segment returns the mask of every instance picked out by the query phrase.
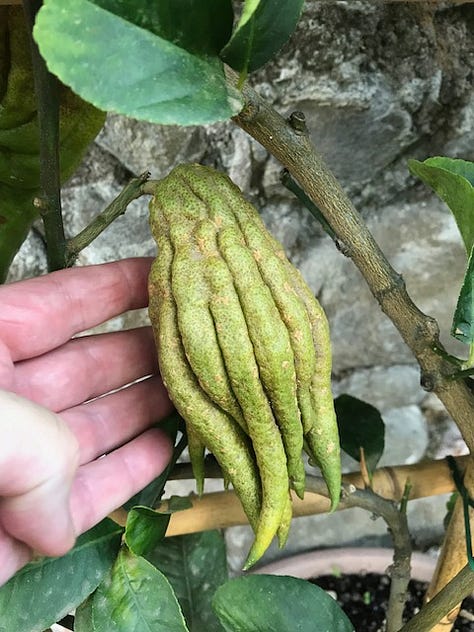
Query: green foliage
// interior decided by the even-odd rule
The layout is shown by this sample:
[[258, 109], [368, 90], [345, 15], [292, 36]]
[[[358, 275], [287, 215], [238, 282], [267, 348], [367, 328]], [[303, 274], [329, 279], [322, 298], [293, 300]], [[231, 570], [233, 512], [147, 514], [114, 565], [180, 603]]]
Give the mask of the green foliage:
[[474, 237], [474, 162], [444, 157], [434, 157], [421, 162], [414, 160], [409, 161], [410, 171], [433, 189], [437, 194], [448, 206], [453, 214], [462, 237], [469, 259], [467, 268], [455, 311], [451, 332], [453, 336], [466, 344], [473, 345], [474, 341]]
[[[136, 494], [125, 503], [124, 507], [128, 510], [138, 505], [150, 507], [154, 507], [163, 494], [165, 485], [170, 473], [183, 450], [184, 446], [180, 442], [174, 447], [173, 456], [168, 465], [162, 473], [142, 490]], [[178, 413], [175, 411], [158, 423], [160, 430], [166, 433], [173, 444], [175, 444], [178, 430], [184, 427], [184, 421]]]
[[474, 345], [474, 247], [473, 245], [469, 259], [467, 268], [455, 311], [453, 321], [451, 332], [454, 337], [467, 344]]
[[139, 27], [153, 33], [159, 37], [195, 55], [217, 55], [231, 35], [233, 22], [233, 12], [231, 0], [180, 0], [161, 0], [155, 3], [148, 0], [136, 0], [126, 3], [120, 0], [89, 0], [94, 4]]
[[[99, 4], [88, 0], [46, 0], [37, 17], [34, 35], [49, 68], [76, 92], [99, 108], [158, 123], [187, 125], [204, 124], [227, 119], [238, 112], [242, 106], [238, 93], [226, 85], [222, 62], [216, 55], [209, 52], [221, 42], [221, 28], [224, 34], [230, 25], [226, 1], [222, 10], [215, 11], [215, 3], [186, 2], [174, 7], [171, 15], [169, 2], [155, 3], [158, 7], [148, 17], [142, 9], [144, 2], [130, 4], [103, 0]], [[199, 24], [206, 25], [201, 33], [190, 19], [183, 34], [178, 34], [175, 27], [188, 21], [190, 11], [192, 15], [200, 15]]]
[[189, 628], [193, 632], [221, 632], [222, 628], [211, 609], [211, 601], [216, 589], [228, 580], [226, 553], [224, 539], [219, 531], [206, 531], [202, 533], [196, 533], [168, 538], [162, 542], [151, 552], [147, 555], [147, 559], [164, 574], [172, 585], [182, 609]]
[[211, 600], [218, 587], [225, 583], [228, 578], [225, 544], [222, 536], [217, 530], [169, 538], [162, 542], [147, 556], [148, 560], [164, 573], [172, 585], [182, 609], [189, 628], [193, 632], [220, 632], [222, 629], [211, 608]]
[[40, 632], [64, 616], [82, 602], [88, 595], [94, 591], [113, 563], [120, 545], [122, 529], [110, 520], [106, 519], [83, 535], [79, 537], [75, 547], [66, 555], [60, 558], [44, 558], [31, 563], [25, 567], [0, 589], [0, 632]]
[[374, 471], [383, 453], [385, 426], [379, 411], [373, 406], [350, 395], [344, 394], [335, 399], [335, 407], [342, 449], [353, 458], [360, 462], [360, 448], [364, 448], [364, 454], [369, 474]]
[[300, 16], [304, 0], [246, 0], [241, 17], [230, 40], [221, 52], [221, 57], [225, 62], [244, 76], [267, 63], [283, 45], [295, 29]]
[[[39, 159], [39, 132], [37, 118], [37, 109], [29, 39], [21, 7], [0, 7], [0, 282], [4, 281], [10, 264], [34, 221], [38, 216], [38, 211], [32, 201], [38, 193], [40, 172]], [[84, 101], [64, 86], [60, 86], [60, 118], [59, 123], [61, 171], [60, 175], [62, 182], [71, 175], [79, 163], [86, 148], [103, 125], [105, 114]]]
[[94, 593], [79, 610], [75, 626], [75, 632], [140, 632], [144, 630], [153, 630], [153, 632], [188, 632], [177, 600], [166, 577], [144, 558], [135, 555], [125, 547], [120, 552], [110, 572]]
[[335, 600], [319, 587], [306, 581], [287, 576], [251, 575], [231, 580], [218, 589], [213, 600], [213, 607], [226, 632], [267, 632], [273, 630], [280, 632], [292, 632], [296, 630], [303, 632], [353, 632], [354, 628]]
[[138, 506], [132, 508], [128, 513], [124, 536], [126, 544], [135, 555], [142, 555], [151, 550], [165, 537], [166, 532], [169, 522], [170, 514], [162, 514], [148, 507]]
[[447, 204], [454, 216], [465, 245], [468, 256], [474, 243], [474, 163], [458, 159], [443, 157], [434, 157], [421, 162], [412, 159], [408, 162], [410, 171], [433, 189], [442, 200]]

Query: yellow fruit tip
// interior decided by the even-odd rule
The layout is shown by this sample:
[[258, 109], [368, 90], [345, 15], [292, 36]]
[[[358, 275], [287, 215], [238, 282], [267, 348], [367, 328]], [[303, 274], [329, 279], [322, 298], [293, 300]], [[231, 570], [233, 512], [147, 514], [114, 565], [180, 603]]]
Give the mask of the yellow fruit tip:
[[299, 484], [293, 484], [293, 488], [298, 497], [302, 500], [304, 499], [305, 487], [304, 481], [303, 483]]
[[257, 559], [254, 559], [250, 557], [250, 554], [243, 566], [243, 571], [247, 571], [251, 569], [257, 561]]

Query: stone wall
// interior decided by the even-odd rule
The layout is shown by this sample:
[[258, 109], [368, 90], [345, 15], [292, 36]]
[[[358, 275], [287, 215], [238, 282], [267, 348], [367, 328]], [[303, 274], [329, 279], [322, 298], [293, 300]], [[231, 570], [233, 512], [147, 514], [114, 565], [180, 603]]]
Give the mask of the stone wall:
[[[298, 29], [277, 60], [250, 78], [254, 87], [284, 115], [296, 109], [304, 111], [314, 141], [356, 204], [394, 267], [403, 274], [409, 291], [419, 307], [439, 320], [445, 342], [457, 349], [449, 339], [450, 324], [466, 261], [459, 234], [447, 208], [407, 172], [407, 159], [444, 155], [474, 160], [474, 40], [474, 5], [384, 3], [352, 0], [333, 2], [308, 2]], [[148, 170], [158, 179], [181, 161], [198, 161], [225, 170], [260, 209], [268, 226], [281, 241], [322, 302], [331, 323], [334, 354], [334, 393], [348, 392], [380, 407], [387, 425], [387, 450], [383, 463], [415, 462], [423, 457], [463, 452], [464, 444], [433, 396], [427, 396], [418, 385], [418, 371], [411, 354], [388, 319], [382, 314], [353, 264], [342, 256], [310, 215], [279, 182], [280, 165], [246, 134], [231, 123], [198, 128], [159, 127], [111, 115], [80, 169], [64, 189], [65, 225], [69, 234], [75, 234], [118, 193], [128, 178]], [[147, 227], [147, 200], [139, 200], [80, 256], [80, 265], [155, 253]], [[32, 233], [13, 265], [11, 280], [45, 271], [42, 242], [37, 231]], [[441, 532], [443, 498], [431, 505], [416, 506], [414, 527], [422, 544]], [[328, 542], [315, 536], [320, 518], [298, 520], [289, 544], [291, 550]], [[365, 513], [359, 529], [355, 512], [344, 533], [335, 536], [337, 542], [349, 541], [368, 533], [379, 533], [384, 527], [373, 529]], [[233, 531], [235, 563], [239, 564], [241, 547], [250, 537], [246, 529]], [[147, 322], [145, 313], [121, 318], [108, 328]], [[336, 528], [323, 522], [325, 534]], [[427, 522], [435, 526], [425, 538]]]

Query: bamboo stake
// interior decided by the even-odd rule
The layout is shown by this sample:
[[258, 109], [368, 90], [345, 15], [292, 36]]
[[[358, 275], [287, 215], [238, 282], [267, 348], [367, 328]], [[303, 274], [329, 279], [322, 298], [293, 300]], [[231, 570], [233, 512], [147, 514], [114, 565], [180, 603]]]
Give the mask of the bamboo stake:
[[[438, 460], [409, 465], [386, 467], [376, 470], [373, 477], [373, 491], [383, 497], [396, 501], [401, 501], [407, 480], [411, 486], [410, 500], [444, 494], [452, 492], [455, 488], [448, 465], [444, 460]], [[248, 521], [243, 511], [239, 500], [233, 491], [206, 493], [201, 498], [191, 495], [192, 507], [172, 514], [166, 535], [167, 537], [215, 529], [247, 524]], [[293, 496], [293, 516], [296, 517], [319, 514], [328, 512], [330, 505], [329, 500], [324, 496], [307, 492], [303, 500]], [[343, 484], [359, 488], [364, 488], [363, 478], [358, 471], [343, 476]], [[108, 516], [124, 527], [128, 513], [123, 509], [119, 509]], [[469, 456], [455, 458], [462, 471], [467, 465]]]
[[[425, 601], [430, 602], [438, 592], [463, 569], [467, 562], [462, 499], [458, 498], [446, 533], [443, 546], [429, 587], [426, 594]], [[459, 603], [436, 625], [432, 628], [431, 632], [451, 632], [460, 610], [461, 603]], [[464, 483], [468, 489], [474, 489], [474, 465], [472, 461], [468, 464], [465, 475]]]

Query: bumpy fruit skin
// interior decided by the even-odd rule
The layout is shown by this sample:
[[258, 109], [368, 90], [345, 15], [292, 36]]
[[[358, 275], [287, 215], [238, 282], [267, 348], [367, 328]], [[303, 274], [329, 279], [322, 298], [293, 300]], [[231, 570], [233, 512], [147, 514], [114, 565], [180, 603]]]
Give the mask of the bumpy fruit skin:
[[158, 255], [152, 267], [149, 280], [150, 318], [154, 329], [161, 373], [171, 398], [187, 425], [191, 458], [199, 492], [204, 485], [203, 450], [207, 447], [213, 453], [239, 497], [255, 533], [255, 540], [244, 568], [249, 568], [262, 556], [276, 534], [282, 547], [286, 541], [291, 519], [290, 488], [302, 497], [304, 493], [305, 475], [302, 457], [303, 445], [320, 468], [327, 484], [333, 510], [339, 499], [341, 478], [339, 440], [330, 385], [331, 357], [328, 324], [322, 309], [298, 272], [287, 259], [280, 244], [268, 233], [258, 213], [226, 175], [200, 165], [181, 165], [157, 184], [150, 206], [151, 229], [158, 246]]
[[[39, 158], [39, 134], [30, 45], [22, 8], [15, 6], [0, 6], [0, 283], [4, 280], [12, 259], [26, 236], [33, 222], [39, 215], [33, 203], [34, 198], [38, 195], [40, 171]], [[105, 114], [81, 99], [65, 86], [60, 85], [60, 99], [59, 142], [61, 182], [73, 174], [87, 147], [103, 126]]]

